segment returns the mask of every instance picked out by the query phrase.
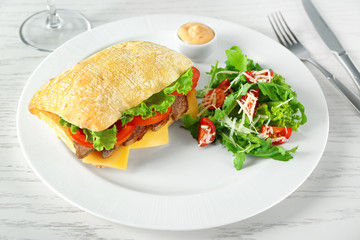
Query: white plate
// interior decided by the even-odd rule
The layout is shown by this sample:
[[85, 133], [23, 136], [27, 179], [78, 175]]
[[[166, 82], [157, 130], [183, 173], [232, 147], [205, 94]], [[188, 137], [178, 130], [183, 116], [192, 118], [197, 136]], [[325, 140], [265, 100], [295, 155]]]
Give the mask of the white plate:
[[[39, 65], [26, 84], [19, 103], [17, 119], [18, 133], [23, 151], [32, 168], [47, 185], [58, 194], [76, 206], [97, 216], [126, 225], [152, 229], [188, 230], [208, 228], [227, 224], [242, 220], [264, 211], [284, 199], [294, 191], [306, 180], [321, 158], [328, 137], [328, 112], [323, 94], [317, 82], [305, 66], [290, 52], [274, 41], [263, 35], [247, 28], [226, 21], [196, 16], [172, 15], [152, 15], [121, 20], [104, 25], [82, 34], [66, 43], [51, 54]], [[35, 92], [45, 82], [92, 54], [118, 42], [129, 40], [149, 40], [176, 49], [176, 30], [181, 24], [192, 21], [208, 23], [217, 30], [218, 38], [218, 46], [216, 51], [205, 63], [195, 65], [201, 70], [200, 88], [209, 79], [205, 73], [217, 58], [222, 65], [226, 57], [224, 51], [235, 45], [240, 46], [243, 52], [266, 68], [271, 68], [285, 77], [287, 82], [297, 91], [299, 100], [305, 105], [308, 123], [292, 136], [290, 141], [283, 146], [289, 149], [299, 144], [299, 148], [293, 160], [284, 162], [268, 159], [253, 158], [248, 155], [244, 168], [237, 172], [233, 166], [233, 156], [220, 145], [198, 148], [195, 140], [177, 123], [170, 128], [170, 145], [147, 149], [131, 150], [128, 171], [112, 169], [100, 169], [81, 163], [56, 136], [53, 130], [27, 110], [28, 103]]]

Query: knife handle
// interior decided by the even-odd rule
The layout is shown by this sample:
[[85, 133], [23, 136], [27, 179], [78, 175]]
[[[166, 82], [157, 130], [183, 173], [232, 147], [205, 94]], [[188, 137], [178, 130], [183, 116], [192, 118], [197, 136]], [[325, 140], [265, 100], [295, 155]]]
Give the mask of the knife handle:
[[328, 71], [326, 69], [313, 59], [311, 58], [306, 58], [308, 59], [303, 59], [305, 60], [312, 64], [322, 72], [325, 76], [332, 84], [332, 85], [340, 91], [349, 101], [357, 110], [360, 114], [360, 97], [355, 94], [344, 85], [332, 74]]
[[335, 56], [337, 56], [337, 57], [341, 63], [345, 68], [351, 77], [358, 88], [360, 91], [360, 75], [359, 71], [355, 65], [353, 63], [346, 52], [338, 54], [339, 53], [334, 52]]

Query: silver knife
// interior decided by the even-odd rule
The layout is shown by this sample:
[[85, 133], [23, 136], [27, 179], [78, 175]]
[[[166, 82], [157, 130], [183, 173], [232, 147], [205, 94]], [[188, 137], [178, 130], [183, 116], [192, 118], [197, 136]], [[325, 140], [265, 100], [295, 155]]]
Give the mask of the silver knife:
[[307, 13], [315, 28], [319, 34], [322, 39], [334, 55], [338, 58], [341, 63], [345, 68], [351, 77], [360, 91], [360, 75], [359, 71], [356, 67], [351, 60], [343, 47], [338, 40], [335, 35], [323, 19], [310, 0], [302, 0], [303, 5]]

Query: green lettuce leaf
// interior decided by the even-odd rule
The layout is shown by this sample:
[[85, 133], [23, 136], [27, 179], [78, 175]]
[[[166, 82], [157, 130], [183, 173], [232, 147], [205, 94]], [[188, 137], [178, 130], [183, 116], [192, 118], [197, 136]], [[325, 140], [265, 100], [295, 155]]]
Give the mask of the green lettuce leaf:
[[[86, 135], [86, 141], [89, 142], [93, 143], [94, 149], [98, 150], [96, 151], [101, 151], [105, 149], [108, 150], [113, 149], [117, 139], [116, 134], [117, 136], [117, 129], [115, 124], [112, 128], [97, 132], [96, 131], [92, 131], [88, 129], [82, 129], [84, 134]], [[60, 125], [64, 127], [69, 127], [72, 133], [75, 134], [77, 130], [81, 129], [80, 128], [68, 122], [62, 118], [60, 116], [59, 123]]]
[[61, 117], [60, 116], [59, 123], [60, 125], [64, 127], [69, 127], [71, 132], [74, 134], [76, 134], [76, 130], [77, 132], [80, 128], [75, 125], [72, 124], [68, 122]]
[[89, 142], [93, 143], [94, 141], [94, 137], [91, 130], [87, 129], [82, 129], [84, 134], [86, 135], [86, 141]]
[[192, 79], [193, 73], [190, 67], [184, 74], [180, 76], [180, 78], [168, 87], [157, 93], [151, 96], [151, 97], [135, 107], [127, 110], [123, 112], [119, 120], [121, 120], [123, 127], [127, 123], [131, 121], [134, 117], [140, 115], [144, 119], [146, 119], [155, 116], [158, 112], [163, 113], [167, 112], [168, 108], [173, 104], [175, 100], [175, 96], [168, 94], [178, 90], [179, 93], [186, 94], [191, 90], [192, 86]]
[[109, 150], [113, 148], [117, 140], [117, 128], [114, 124], [112, 128], [97, 132], [86, 129], [83, 129], [83, 131], [87, 137], [87, 141], [92, 142], [93, 144], [94, 149], [98, 150], [96, 151], [101, 151], [105, 149]]
[[193, 81], [192, 80], [193, 73], [191, 68], [189, 68], [185, 73], [180, 76], [178, 80], [177, 80], [168, 87], [167, 87], [162, 91], [166, 93], [171, 93], [176, 91], [179, 93], [186, 95], [192, 88]]
[[133, 108], [127, 110], [123, 112], [121, 117], [118, 119], [121, 120], [123, 126], [127, 123], [133, 120], [134, 116], [136, 116], [141, 115], [143, 119], [146, 119], [155, 116], [157, 113], [157, 111], [161, 113], [166, 113], [169, 107], [173, 104], [175, 100], [175, 96], [166, 94], [164, 91], [155, 94], [148, 99], [137, 106]]

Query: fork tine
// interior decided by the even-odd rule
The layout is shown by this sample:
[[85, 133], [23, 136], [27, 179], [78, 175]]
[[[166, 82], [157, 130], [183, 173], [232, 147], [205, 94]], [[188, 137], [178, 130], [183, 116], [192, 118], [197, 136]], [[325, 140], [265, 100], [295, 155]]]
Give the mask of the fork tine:
[[281, 12], [279, 12], [280, 18], [281, 16], [282, 21], [286, 27], [288, 31], [288, 33], [289, 31], [291, 35], [296, 42], [300, 42], [299, 41], [295, 35], [291, 30], [287, 24], [287, 23], [284, 18]]
[[274, 31], [277, 32], [282, 40], [283, 41], [281, 41], [283, 45], [287, 47], [293, 44], [290, 43], [292, 42], [289, 42], [285, 36], [287, 34], [284, 34], [283, 29], [282, 30], [278, 22], [277, 16], [275, 14], [271, 14], [272, 20], [273, 23], [277, 30]]
[[277, 37], [279, 42], [283, 45], [286, 46], [286, 44], [279, 35], [277, 30], [274, 26], [273, 21], [270, 17], [269, 14], [267, 17]]
[[285, 28], [283, 22], [279, 16], [279, 12], [277, 12], [274, 14], [276, 17], [276, 22], [280, 23], [279, 24], [278, 26], [279, 28], [283, 34], [284, 39], [289, 40], [286, 42], [290, 45], [294, 44], [295, 42], [291, 37]]

